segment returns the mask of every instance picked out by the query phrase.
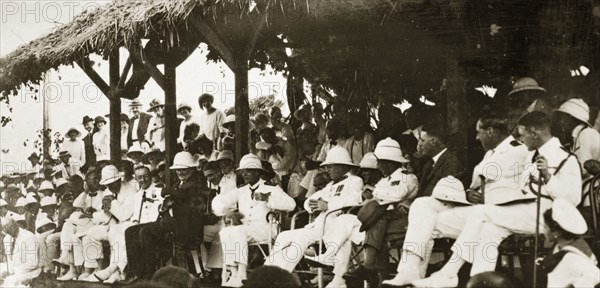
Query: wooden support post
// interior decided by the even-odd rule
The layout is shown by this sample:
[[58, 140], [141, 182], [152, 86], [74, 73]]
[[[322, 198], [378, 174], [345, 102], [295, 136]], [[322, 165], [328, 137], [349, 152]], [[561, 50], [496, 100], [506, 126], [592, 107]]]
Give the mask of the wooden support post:
[[[177, 125], [176, 96], [176, 66], [169, 61], [166, 61], [164, 68], [164, 77], [165, 107], [165, 111], [164, 111], [166, 119], [165, 149], [166, 167], [170, 166], [177, 150], [177, 133], [179, 129]], [[173, 187], [175, 180], [172, 176], [172, 173], [167, 172], [166, 177], [167, 187]]]
[[448, 81], [447, 96], [447, 119], [448, 127], [454, 135], [452, 141], [463, 165], [467, 164], [467, 136], [468, 134], [466, 130], [465, 115], [467, 115], [467, 111], [466, 107], [467, 103], [466, 98], [466, 81], [464, 69], [460, 66], [458, 53], [452, 49], [446, 59], [446, 76]]
[[121, 124], [120, 122], [121, 106], [118, 90], [120, 69], [119, 64], [119, 51], [115, 50], [109, 57], [109, 77], [110, 87], [109, 91], [110, 107], [110, 125], [110, 151], [111, 161], [119, 168], [121, 164]]
[[235, 133], [236, 137], [235, 150], [236, 148], [235, 154], [238, 162], [245, 154], [249, 153], [249, 133], [250, 129], [249, 120], [249, 109], [248, 88], [248, 73], [249, 67], [247, 59], [236, 60], [234, 68], [232, 69], [235, 75], [235, 115], [236, 119], [235, 124]]

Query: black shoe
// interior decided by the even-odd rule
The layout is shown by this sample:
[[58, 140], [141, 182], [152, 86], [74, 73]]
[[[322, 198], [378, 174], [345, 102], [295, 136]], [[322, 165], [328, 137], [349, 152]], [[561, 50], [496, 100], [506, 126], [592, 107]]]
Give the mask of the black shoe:
[[116, 281], [116, 284], [121, 286], [125, 286], [130, 285], [140, 280], [140, 279], [138, 276], [134, 275], [133, 276], [126, 278], [128, 279]]
[[362, 266], [360, 266], [360, 267], [353, 271], [354, 272], [349, 272], [345, 274], [344, 274], [343, 278], [348, 281], [356, 280], [363, 281], [367, 281], [369, 287], [378, 287], [379, 285], [379, 275], [377, 270], [372, 270], [366, 269]]

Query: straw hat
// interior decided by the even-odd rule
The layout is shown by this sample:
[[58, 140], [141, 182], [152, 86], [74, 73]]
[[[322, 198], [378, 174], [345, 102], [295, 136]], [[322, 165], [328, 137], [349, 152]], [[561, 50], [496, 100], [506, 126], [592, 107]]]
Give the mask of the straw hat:
[[191, 111], [192, 109], [191, 105], [187, 103], [184, 102], [184, 103], [179, 104], [177, 108], [177, 112], [178, 112], [182, 109], [186, 108]]
[[99, 184], [104, 186], [115, 182], [121, 180], [122, 175], [121, 174], [117, 168], [113, 165], [107, 165], [102, 169], [101, 174], [101, 179], [99, 183]]
[[198, 163], [194, 160], [194, 156], [191, 153], [184, 151], [176, 154], [173, 161], [173, 165], [168, 169], [172, 170], [183, 169], [198, 167]]
[[155, 108], [160, 107], [164, 107], [164, 103], [160, 99], [156, 98], [150, 102], [150, 108], [146, 111], [149, 112], [153, 112]]
[[345, 165], [357, 167], [360, 166], [353, 163], [351, 158], [350, 155], [346, 149], [338, 145], [330, 149], [327, 154], [325, 161], [321, 164], [321, 166], [332, 165]]
[[142, 105], [142, 103], [138, 100], [140, 99], [134, 99], [130, 102], [129, 106], [132, 107], [141, 107]]
[[562, 198], [558, 198], [553, 201], [552, 210], [552, 219], [557, 222], [560, 227], [568, 232], [572, 233], [576, 235], [581, 235], [587, 232], [588, 228], [585, 220], [581, 214], [574, 205]]
[[35, 224], [36, 228], [36, 232], [40, 234], [56, 229], [57, 227], [56, 223], [54, 223], [47, 217], [40, 217], [38, 221], [37, 219]]
[[68, 184], [68, 181], [64, 178], [61, 177], [61, 178], [56, 179], [54, 185], [55, 183], [55, 187], [57, 188], [62, 186]]
[[53, 184], [49, 181], [46, 180], [41, 183], [39, 189], [38, 187], [38, 192], [44, 191], [46, 190], [50, 190], [54, 191], [55, 190]]
[[50, 197], [46, 196], [47, 197], [43, 197], [40, 201], [40, 206], [43, 207], [49, 206], [52, 205], [57, 205], [56, 199], [54, 197]]
[[71, 127], [66, 133], [65, 135], [69, 135], [72, 132], [76, 132], [77, 134], [76, 138], [77, 137], [81, 135], [81, 133], [77, 128], [73, 127]]
[[235, 115], [230, 115], [226, 116], [225, 121], [224, 119], [223, 125], [231, 123], [235, 123]]
[[142, 160], [145, 163], [149, 163], [149, 157], [154, 155], [155, 156], [164, 156], [164, 155], [160, 149], [152, 149], [143, 155]]
[[228, 150], [222, 150], [218, 155], [216, 159], [216, 161], [225, 160], [230, 160], [234, 162], [235, 162], [234, 155], [232, 151]]
[[142, 151], [141, 146], [138, 141], [135, 141], [129, 149], [126, 154], [126, 156], [131, 158], [131, 155], [136, 154], [142, 154], [143, 157], [144, 152]]
[[509, 96], [515, 93], [517, 93], [523, 91], [538, 91], [547, 92], [544, 88], [539, 86], [537, 81], [534, 79], [530, 77], [524, 77], [519, 79], [513, 84], [513, 88], [508, 94]]
[[369, 152], [363, 156], [363, 157], [360, 163], [360, 168], [365, 169], [377, 169], [377, 159], [374, 154], [375, 153]]
[[250, 153], [242, 157], [240, 161], [239, 167], [235, 170], [237, 171], [244, 170], [259, 170], [266, 171], [263, 167], [261, 161], [257, 155]]
[[556, 111], [565, 113], [581, 121], [587, 125], [592, 126], [589, 122], [589, 106], [580, 98], [572, 98], [563, 103]]
[[374, 151], [374, 155], [380, 160], [386, 160], [403, 163], [410, 162], [403, 155], [401, 148], [398, 142], [389, 137], [378, 142]]
[[447, 177], [440, 179], [435, 186], [432, 192], [432, 197], [439, 200], [444, 201], [458, 203], [466, 204], [470, 205], [471, 203], [467, 201], [466, 197], [466, 193], [462, 184], [459, 180], [452, 176], [447, 176]]
[[36, 199], [30, 194], [29, 194], [25, 197], [24, 198], [24, 206], [27, 205], [31, 204], [38, 203], [37, 199]]

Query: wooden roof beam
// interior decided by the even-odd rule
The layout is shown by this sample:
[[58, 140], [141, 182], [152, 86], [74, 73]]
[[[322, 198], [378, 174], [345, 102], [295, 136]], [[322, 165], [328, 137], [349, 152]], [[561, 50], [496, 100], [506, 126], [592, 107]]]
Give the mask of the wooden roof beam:
[[112, 96], [110, 87], [94, 69], [90, 60], [87, 56], [76, 61], [77, 64], [85, 73], [92, 81], [102, 92], [110, 100]]
[[140, 65], [144, 67], [150, 75], [163, 90], [165, 90], [165, 78], [162, 72], [153, 64], [147, 59], [144, 53], [143, 48], [141, 48], [141, 43], [139, 43], [139, 47], [131, 49], [128, 49], [130, 53], [130, 58], [134, 65]]
[[118, 86], [119, 88], [123, 88], [125, 85], [127, 78], [132, 66], [131, 57], [128, 57], [126, 61], [125, 65], [121, 74], [119, 78]]
[[220, 36], [218, 32], [209, 25], [205, 20], [200, 18], [196, 15], [189, 17], [191, 23], [195, 30], [201, 34], [206, 40], [208, 45], [214, 48], [223, 61], [228, 65], [230, 69], [235, 70], [235, 54], [230, 47]]

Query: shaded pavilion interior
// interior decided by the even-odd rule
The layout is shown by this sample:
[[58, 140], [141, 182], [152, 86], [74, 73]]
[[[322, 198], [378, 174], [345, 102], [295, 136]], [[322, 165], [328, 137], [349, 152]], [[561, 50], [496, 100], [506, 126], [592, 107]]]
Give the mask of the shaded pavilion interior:
[[[0, 60], [0, 101], [9, 103], [22, 85], [33, 85], [42, 80], [45, 72], [63, 65], [78, 65], [111, 101], [111, 120], [120, 118], [120, 98], [134, 99], [151, 77], [164, 90], [167, 122], [167, 161], [171, 161], [175, 152], [177, 131], [175, 69], [203, 42], [209, 45], [211, 60], [222, 61], [234, 72], [236, 84], [236, 135], [247, 135], [249, 130], [248, 70], [255, 67], [262, 68], [268, 65], [285, 72], [288, 78], [287, 96], [291, 112], [307, 100], [302, 88], [305, 80], [312, 84], [313, 94], [330, 102], [345, 102], [350, 110], [372, 116], [375, 107], [407, 101], [416, 105], [422, 96], [436, 103], [436, 109], [448, 122], [456, 137], [457, 148], [464, 152], [477, 150], [472, 129], [476, 118], [491, 107], [510, 106], [503, 97], [510, 89], [512, 80], [521, 76], [533, 76], [558, 99], [564, 98], [569, 84], [573, 82], [570, 70], [584, 65], [591, 70], [588, 76], [576, 78], [586, 89], [586, 100], [595, 112], [600, 104], [600, 4], [596, 1], [578, 0], [564, 1], [388, 0], [224, 0], [136, 1], [116, 0], [95, 10], [85, 12], [53, 32], [20, 47]], [[111, 157], [117, 164], [120, 159], [120, 121], [111, 121]], [[88, 57], [91, 53], [101, 55], [109, 62], [109, 82], [104, 81]], [[236, 138], [236, 156], [249, 152], [248, 136]], [[484, 85], [499, 88], [493, 100], [473, 89]], [[481, 158], [475, 153], [462, 153], [470, 167]], [[128, 49], [128, 59], [119, 59], [119, 49]], [[2, 122], [10, 121], [6, 115], [2, 115]]]

